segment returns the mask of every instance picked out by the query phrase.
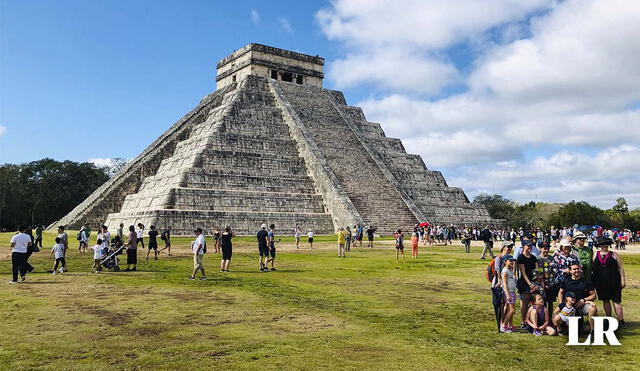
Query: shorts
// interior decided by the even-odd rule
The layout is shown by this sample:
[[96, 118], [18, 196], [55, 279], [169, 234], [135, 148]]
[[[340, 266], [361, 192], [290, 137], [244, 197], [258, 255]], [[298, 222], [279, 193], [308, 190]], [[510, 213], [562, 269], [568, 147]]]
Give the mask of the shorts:
[[127, 249], [127, 264], [137, 264], [137, 249]]
[[373, 235], [368, 235], [368, 241], [373, 241], [374, 239]]
[[617, 303], [621, 303], [622, 299], [622, 290], [620, 287], [614, 288], [610, 288], [596, 287], [596, 290], [598, 299], [602, 301], [606, 300], [610, 300]]
[[516, 300], [516, 297], [515, 292], [510, 292], [508, 297], [505, 298], [506, 303], [509, 304], [515, 304]]
[[222, 254], [222, 259], [225, 260], [231, 260], [232, 254], [232, 247], [230, 246], [221, 246]]
[[395, 246], [396, 249], [399, 250], [404, 250], [404, 246], [400, 245], [399, 246]]
[[586, 304], [579, 308], [576, 308], [576, 314], [585, 316], [589, 314], [589, 311], [591, 304], [586, 303], [588, 304]]
[[275, 258], [276, 256], [276, 249], [277, 248], [273, 247], [269, 249], [269, 254], [271, 258]]
[[269, 249], [267, 246], [259, 245], [258, 250], [259, 248], [259, 253], [261, 257], [268, 257], [269, 255]]
[[519, 279], [517, 282], [517, 288], [520, 295], [523, 296], [530, 293], [531, 289], [529, 285], [523, 279]]
[[195, 254], [194, 255], [194, 269], [199, 269], [203, 268], [203, 255]]
[[151, 241], [148, 245], [148, 248], [151, 249], [157, 250], [158, 246], [157, 247], [157, 242], [155, 243], [151, 243]]
[[308, 243], [313, 243], [313, 237], [309, 237], [311, 238], [308, 238]]

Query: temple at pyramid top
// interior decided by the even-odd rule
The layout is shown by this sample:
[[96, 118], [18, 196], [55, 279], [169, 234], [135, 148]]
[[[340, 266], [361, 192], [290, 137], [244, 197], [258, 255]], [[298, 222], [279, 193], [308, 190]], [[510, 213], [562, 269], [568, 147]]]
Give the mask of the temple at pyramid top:
[[308, 85], [322, 87], [324, 58], [317, 56], [313, 56], [255, 43], [251, 43], [220, 60], [217, 64], [217, 88], [221, 89], [228, 85], [239, 81], [248, 75], [259, 76], [288, 82], [292, 82], [302, 85]]

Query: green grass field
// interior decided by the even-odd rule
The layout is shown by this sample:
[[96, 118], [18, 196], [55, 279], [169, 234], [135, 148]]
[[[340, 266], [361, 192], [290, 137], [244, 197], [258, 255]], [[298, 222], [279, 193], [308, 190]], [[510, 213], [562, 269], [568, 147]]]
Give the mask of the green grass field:
[[[25, 284], [8, 285], [11, 269], [8, 242], [10, 234], [0, 234], [0, 319], [0, 369], [223, 369], [385, 369], [445, 370], [454, 369], [552, 369], [627, 370], [640, 369], [640, 254], [630, 252], [624, 255], [628, 282], [623, 301], [629, 328], [619, 333], [620, 347], [567, 347], [565, 337], [538, 337], [528, 334], [497, 334], [489, 289], [483, 273], [487, 263], [478, 259], [480, 246], [474, 246], [473, 254], [464, 254], [461, 245], [421, 248], [419, 259], [410, 259], [410, 248], [406, 264], [395, 262], [392, 241], [383, 241], [374, 249], [354, 248], [345, 259], [336, 258], [332, 236], [320, 238], [319, 249], [296, 251], [289, 237], [281, 244], [277, 265], [279, 272], [259, 273], [253, 238], [244, 237], [236, 239], [230, 274], [218, 273], [220, 255], [209, 253], [204, 257], [209, 280], [203, 282], [185, 280], [192, 267], [187, 239], [174, 239], [174, 257], [161, 256], [159, 261], [144, 261], [139, 249], [139, 272], [90, 274], [91, 254], [78, 256], [72, 240], [68, 260], [69, 274], [53, 276], [44, 272], [52, 265], [47, 250], [30, 258], [38, 273], [29, 275]], [[52, 235], [46, 234], [45, 244], [50, 247]]]

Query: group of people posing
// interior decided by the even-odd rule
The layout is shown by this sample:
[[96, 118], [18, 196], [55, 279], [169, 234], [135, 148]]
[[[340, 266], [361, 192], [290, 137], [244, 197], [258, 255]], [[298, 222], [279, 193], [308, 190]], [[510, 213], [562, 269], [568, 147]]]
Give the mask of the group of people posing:
[[512, 240], [504, 241], [499, 254], [493, 258], [487, 268], [487, 278], [491, 283], [492, 294], [500, 331], [507, 334], [518, 329], [512, 325], [516, 316], [516, 301], [520, 298], [519, 315], [522, 329], [537, 335], [555, 335], [566, 330], [569, 316], [589, 317], [589, 321], [584, 323], [583, 331], [593, 331], [593, 318], [598, 312], [596, 300], [600, 300], [607, 316], [615, 314], [622, 328], [626, 327], [622, 304], [622, 291], [626, 285], [623, 261], [620, 255], [609, 248], [614, 244], [613, 239], [603, 236], [594, 237], [591, 247], [587, 242], [588, 236], [579, 231], [558, 240], [555, 252], [551, 253], [552, 242], [543, 238], [539, 243], [534, 236], [524, 235], [517, 248]]

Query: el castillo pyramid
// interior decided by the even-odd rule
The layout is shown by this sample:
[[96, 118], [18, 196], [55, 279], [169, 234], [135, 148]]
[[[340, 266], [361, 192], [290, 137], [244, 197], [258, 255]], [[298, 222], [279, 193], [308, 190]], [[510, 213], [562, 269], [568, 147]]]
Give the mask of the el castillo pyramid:
[[399, 139], [386, 137], [379, 123], [368, 122], [360, 108], [347, 105], [342, 92], [322, 88], [324, 58], [252, 43], [219, 61], [217, 65], [217, 90], [201, 100], [199, 104], [152, 143], [140, 154], [56, 224], [77, 230], [84, 222], [90, 225], [106, 224], [113, 230], [122, 222], [126, 226], [140, 223], [162, 227], [172, 226], [175, 234], [190, 234], [197, 225], [205, 230], [230, 225], [239, 234], [254, 234], [261, 223], [275, 223], [281, 231], [292, 230], [297, 223], [305, 230], [311, 228], [317, 233], [332, 233], [340, 226], [360, 224], [377, 226], [379, 233], [387, 233], [398, 228], [408, 229], [420, 221], [474, 225], [494, 222], [485, 208], [470, 203], [462, 189], [448, 186], [441, 173], [427, 168], [419, 156], [407, 153]]

